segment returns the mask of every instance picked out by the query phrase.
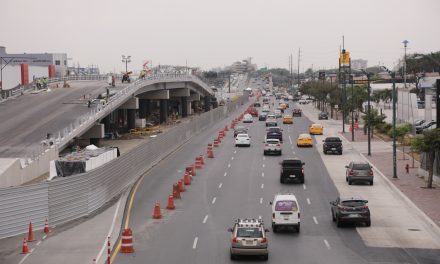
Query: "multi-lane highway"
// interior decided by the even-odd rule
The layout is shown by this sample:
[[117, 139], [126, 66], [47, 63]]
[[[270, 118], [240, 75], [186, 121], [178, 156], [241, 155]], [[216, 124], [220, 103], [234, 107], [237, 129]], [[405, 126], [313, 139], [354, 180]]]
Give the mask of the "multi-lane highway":
[[[4, 102], [0, 105], [0, 118], [2, 122], [0, 129], [0, 157], [22, 157], [32, 151], [31, 147], [37, 145], [46, 137], [47, 133], [56, 133], [69, 125], [80, 116], [90, 111], [87, 105], [89, 94], [95, 99], [98, 94], [106, 92], [108, 85], [105, 81], [81, 82], [83, 81], [72, 81], [69, 88], [56, 88], [49, 92], [42, 91], [37, 94], [26, 94], [15, 99]], [[117, 88], [123, 88], [127, 84], [118, 84]]]
[[[166, 197], [170, 194], [172, 184], [182, 177], [184, 168], [194, 161], [195, 156], [206, 152], [206, 146], [226, 123], [226, 121], [198, 135], [146, 174], [135, 193], [131, 209], [128, 213], [127, 223], [133, 229], [135, 254], [117, 254], [114, 263], [230, 263], [229, 251], [230, 241], [230, 234], [227, 230], [237, 218], [257, 218], [261, 216], [269, 229], [271, 224], [271, 210], [268, 203], [277, 192], [292, 192], [297, 196], [301, 209], [301, 233], [269, 233], [269, 263], [439, 263], [440, 250], [391, 247], [368, 247], [359, 233], [373, 232], [372, 227], [352, 226], [338, 229], [331, 219], [329, 202], [337, 197], [338, 192], [316, 147], [300, 149], [296, 147], [296, 139], [299, 133], [307, 133], [310, 122], [306, 117], [297, 117], [292, 125], [283, 125], [279, 122], [284, 131], [283, 156], [263, 156], [263, 141], [265, 134], [265, 124], [255, 120], [249, 127], [252, 143], [250, 148], [234, 146], [233, 135], [229, 132], [219, 148], [215, 148], [215, 158], [208, 160], [204, 168], [199, 170], [192, 183], [182, 195], [182, 200], [176, 202], [176, 210], [162, 210], [163, 219], [152, 220], [153, 204], [158, 201], [165, 207]], [[279, 161], [287, 157], [297, 157], [305, 162], [305, 184], [281, 184], [279, 180]], [[255, 258], [245, 258], [241, 260], [246, 263], [254, 262]]]

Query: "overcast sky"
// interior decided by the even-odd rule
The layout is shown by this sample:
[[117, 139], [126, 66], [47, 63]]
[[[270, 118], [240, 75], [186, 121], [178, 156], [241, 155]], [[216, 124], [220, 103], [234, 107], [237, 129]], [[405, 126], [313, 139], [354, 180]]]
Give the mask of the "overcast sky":
[[72, 1], [56, 0], [0, 0], [0, 46], [5, 46], [8, 53], [56, 52], [68, 54], [70, 66], [79, 62], [81, 66], [96, 64], [104, 71], [123, 70], [124, 66], [121, 61], [121, 54], [132, 55], [131, 68], [140, 69], [143, 61], [152, 60], [154, 65], [161, 64], [183, 65], [198, 66], [204, 69], [226, 65], [250, 56], [258, 66], [281, 67], [288, 68], [288, 56], [292, 53], [297, 68], [298, 48], [302, 49], [300, 71], [313, 65], [314, 69], [337, 67], [339, 48], [342, 44], [342, 35], [345, 35], [345, 49], [351, 52], [353, 58], [367, 59], [369, 66], [380, 63], [392, 67], [403, 54], [403, 40], [409, 40], [408, 52], [428, 52], [440, 50], [440, 0], [219, 0], [215, 1], [209, 0], [76, 0]]

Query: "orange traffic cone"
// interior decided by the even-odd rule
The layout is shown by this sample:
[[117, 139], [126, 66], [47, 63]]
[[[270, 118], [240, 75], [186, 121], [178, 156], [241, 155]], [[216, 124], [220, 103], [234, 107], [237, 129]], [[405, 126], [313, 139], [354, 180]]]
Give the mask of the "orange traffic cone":
[[22, 250], [22, 254], [26, 254], [29, 253], [28, 245], [26, 239], [27, 238], [24, 238], [23, 243]]
[[203, 167], [201, 159], [200, 161], [200, 156], [197, 156], [195, 159], [195, 165], [196, 169], [202, 169]]
[[127, 228], [123, 230], [121, 238], [121, 247], [120, 252], [123, 253], [134, 253], [133, 240], [132, 230], [129, 228]]
[[50, 233], [49, 232], [48, 220], [47, 219], [45, 220], [44, 233], [46, 234]]
[[224, 131], [229, 131], [228, 127], [229, 126], [225, 125]]
[[200, 155], [199, 157], [199, 161], [200, 160], [202, 165], [204, 165], [205, 164], [203, 155]]
[[181, 199], [180, 190], [179, 184], [177, 183], [175, 184], [173, 184], [173, 198], [176, 199]]
[[214, 139], [214, 144], [213, 145], [214, 147], [218, 147], [219, 146], [219, 142], [218, 139]]
[[208, 149], [208, 158], [214, 158], [214, 153], [212, 149]]
[[156, 202], [154, 207], [153, 216], [154, 219], [158, 219], [162, 218], [160, 207], [160, 203]]
[[176, 209], [175, 208], [174, 202], [173, 195], [169, 195], [168, 197], [168, 201], [167, 206], [166, 208], [170, 210]]
[[196, 176], [196, 166], [197, 165], [193, 164], [191, 166], [191, 174], [192, 176]]
[[34, 241], [35, 241], [33, 231], [32, 224], [30, 221], [29, 228], [28, 237], [27, 241], [31, 242]]
[[178, 182], [179, 192], [184, 192], [185, 190], [184, 184], [183, 180], [180, 179]]
[[185, 173], [183, 181], [184, 183], [184, 185], [190, 185], [191, 183], [191, 181], [188, 173]]

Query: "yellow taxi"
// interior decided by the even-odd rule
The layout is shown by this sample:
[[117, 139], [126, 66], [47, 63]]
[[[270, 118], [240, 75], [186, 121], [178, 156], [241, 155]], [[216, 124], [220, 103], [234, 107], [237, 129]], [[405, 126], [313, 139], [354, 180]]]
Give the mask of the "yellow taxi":
[[297, 139], [297, 146], [300, 147], [311, 147], [313, 146], [313, 142], [312, 137], [308, 134], [300, 134]]
[[309, 129], [309, 133], [312, 135], [323, 135], [323, 126], [320, 124], [312, 124]]
[[293, 116], [291, 115], [284, 115], [283, 118], [283, 124], [293, 124]]

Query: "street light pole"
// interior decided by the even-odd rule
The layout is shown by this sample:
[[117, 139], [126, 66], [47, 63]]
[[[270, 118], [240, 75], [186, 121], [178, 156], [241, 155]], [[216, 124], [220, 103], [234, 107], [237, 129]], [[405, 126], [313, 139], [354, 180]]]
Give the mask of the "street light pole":
[[393, 138], [393, 178], [397, 178], [397, 171], [396, 152], [396, 95], [395, 76], [395, 72], [392, 72], [391, 75], [393, 82], [393, 90], [392, 88], [393, 94], [392, 96], [393, 100], [393, 122], [392, 126]]
[[370, 81], [370, 74], [367, 73], [367, 84], [368, 102], [367, 107], [368, 107], [367, 111], [368, 119], [368, 127], [367, 125], [368, 133], [368, 151], [367, 155], [370, 156], [371, 156], [371, 123], [370, 125], [371, 119], [371, 106], [370, 104], [371, 100], [370, 96], [371, 92]]

